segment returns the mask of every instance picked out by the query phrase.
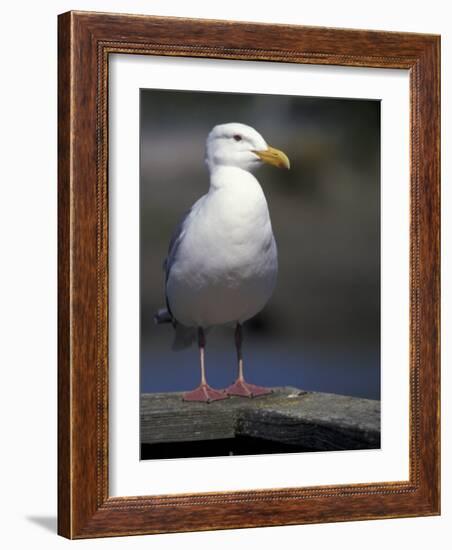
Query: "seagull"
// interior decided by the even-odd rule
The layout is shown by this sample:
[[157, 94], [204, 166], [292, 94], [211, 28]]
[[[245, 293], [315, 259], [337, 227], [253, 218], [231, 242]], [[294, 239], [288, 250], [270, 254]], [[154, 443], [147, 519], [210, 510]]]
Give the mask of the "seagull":
[[[271, 393], [270, 389], [251, 384], [245, 380], [242, 352], [242, 325], [262, 310], [272, 295], [276, 284], [278, 268], [277, 250], [266, 200], [261, 185], [252, 172], [264, 163], [289, 170], [291, 164], [285, 153], [268, 145], [262, 136], [252, 127], [239, 123], [228, 123], [215, 126], [208, 135], [206, 146], [206, 162], [210, 176], [210, 185], [207, 193], [197, 200], [178, 224], [171, 239], [167, 257], [164, 263], [166, 308], [160, 309], [155, 316], [155, 323], [171, 322], [175, 329], [174, 349], [186, 348], [197, 338], [200, 362], [201, 378], [199, 387], [183, 394], [183, 401], [211, 402], [233, 396], [253, 397]], [[217, 390], [208, 385], [206, 378], [205, 358], [206, 332], [218, 325], [235, 326], [235, 343], [238, 367], [237, 380], [224, 390]]]

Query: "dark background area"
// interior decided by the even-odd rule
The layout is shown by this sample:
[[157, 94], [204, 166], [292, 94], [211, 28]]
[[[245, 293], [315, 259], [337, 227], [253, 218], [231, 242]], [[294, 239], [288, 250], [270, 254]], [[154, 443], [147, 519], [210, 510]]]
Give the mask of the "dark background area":
[[[179, 352], [171, 351], [172, 329], [170, 325], [153, 325], [153, 314], [165, 303], [162, 265], [171, 235], [181, 216], [194, 201], [208, 190], [209, 178], [204, 156], [206, 136], [214, 125], [226, 122], [240, 122], [255, 127], [268, 143], [283, 150], [290, 159], [292, 167], [289, 172], [266, 166], [256, 173], [267, 198], [279, 255], [279, 276], [275, 293], [264, 310], [245, 325], [244, 357], [246, 378], [252, 383], [270, 386], [292, 385], [303, 389], [380, 399], [380, 105], [379, 101], [263, 95], [151, 90], [141, 90], [140, 262], [141, 306], [141, 392], [183, 391], [193, 389], [199, 382], [198, 354], [195, 347]], [[208, 381], [213, 387], [224, 388], [235, 380], [236, 366], [232, 329], [223, 327], [214, 329], [208, 336], [206, 355]]]

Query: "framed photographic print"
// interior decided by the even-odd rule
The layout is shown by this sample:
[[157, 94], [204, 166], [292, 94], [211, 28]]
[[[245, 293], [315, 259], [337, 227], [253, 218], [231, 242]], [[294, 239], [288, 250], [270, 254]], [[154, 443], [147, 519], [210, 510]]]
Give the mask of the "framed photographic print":
[[439, 514], [439, 36], [82, 12], [59, 15], [59, 473], [58, 533], [69, 538], [78, 538], [416, 516]]

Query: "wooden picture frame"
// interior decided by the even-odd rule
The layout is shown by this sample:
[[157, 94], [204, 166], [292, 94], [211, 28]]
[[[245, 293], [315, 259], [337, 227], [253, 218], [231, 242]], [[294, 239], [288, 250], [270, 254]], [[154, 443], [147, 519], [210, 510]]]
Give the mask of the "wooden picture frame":
[[[440, 357], [439, 353], [440, 243], [440, 146], [439, 142], [440, 38], [432, 35], [292, 26], [81, 12], [69, 12], [59, 16], [58, 109], [58, 207], [59, 211], [58, 278], [59, 307], [58, 326], [58, 533], [68, 538], [80, 538], [401, 517], [436, 515], [440, 513]], [[408, 481], [211, 493], [179, 494], [139, 497], [110, 497], [108, 487], [108, 103], [108, 61], [111, 53], [180, 56], [384, 68], [400, 68], [410, 70], [410, 142], [410, 444]]]

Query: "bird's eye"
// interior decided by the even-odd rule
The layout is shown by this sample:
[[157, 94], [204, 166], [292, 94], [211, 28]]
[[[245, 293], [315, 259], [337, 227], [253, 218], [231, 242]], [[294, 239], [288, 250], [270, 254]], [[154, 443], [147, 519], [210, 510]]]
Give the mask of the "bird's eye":
[[241, 141], [242, 140], [242, 136], [237, 134], [233, 136], [233, 139], [237, 142]]

